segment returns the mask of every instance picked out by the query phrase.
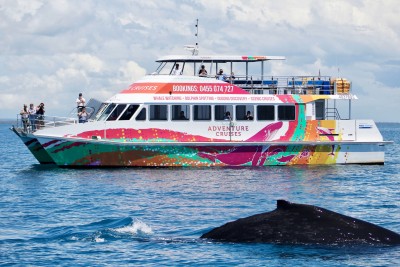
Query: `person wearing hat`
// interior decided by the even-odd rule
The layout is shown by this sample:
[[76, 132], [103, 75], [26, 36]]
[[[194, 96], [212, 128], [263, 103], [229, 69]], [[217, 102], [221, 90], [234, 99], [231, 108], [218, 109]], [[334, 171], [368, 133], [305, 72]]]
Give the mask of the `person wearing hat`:
[[83, 107], [85, 107], [86, 102], [84, 98], [83, 97], [82, 93], [79, 93], [79, 95], [77, 99], [76, 100], [76, 101], [78, 112], [81, 112]]

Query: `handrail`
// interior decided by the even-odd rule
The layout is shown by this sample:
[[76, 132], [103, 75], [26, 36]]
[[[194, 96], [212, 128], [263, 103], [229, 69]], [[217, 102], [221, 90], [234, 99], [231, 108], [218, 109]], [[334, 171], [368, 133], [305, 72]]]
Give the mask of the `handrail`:
[[341, 120], [340, 114], [339, 113], [337, 109], [338, 108], [326, 108], [325, 111], [325, 117], [328, 118], [332, 118], [336, 120]]
[[[78, 112], [81, 107], [75, 107], [70, 111], [68, 116], [73, 117], [78, 117]], [[85, 106], [86, 110], [89, 115], [88, 118], [89, 118], [95, 114], [95, 108], [90, 106]]]
[[[351, 93], [351, 83], [345, 79], [337, 78], [337, 79], [330, 76], [314, 76], [310, 75], [300, 76], [276, 76], [254, 75], [250, 74], [246, 75], [236, 75], [235, 73], [234, 78], [228, 75], [227, 75], [226, 82], [242, 88], [252, 93], [256, 93], [260, 94], [260, 92], [255, 92], [255, 90], [263, 90], [270, 94], [304, 94], [323, 95], [346, 94]], [[199, 77], [206, 79], [216, 79], [217, 74], [208, 75]], [[169, 75], [167, 74], [158, 74], [161, 75]]]
[[17, 119], [16, 124], [17, 128], [20, 128], [23, 132], [28, 133], [32, 133], [43, 128], [53, 127], [57, 127], [65, 125], [71, 125], [79, 123], [79, 122], [78, 118], [65, 117], [53, 116], [49, 116], [45, 115], [41, 116], [36, 115], [33, 117], [28, 118], [28, 120], [24, 120], [22, 119], [20, 114], [17, 114]]

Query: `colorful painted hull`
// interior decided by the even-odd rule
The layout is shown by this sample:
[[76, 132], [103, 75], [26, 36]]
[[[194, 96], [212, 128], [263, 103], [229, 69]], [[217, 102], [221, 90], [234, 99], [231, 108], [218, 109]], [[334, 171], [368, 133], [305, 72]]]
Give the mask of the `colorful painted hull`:
[[[59, 166], [80, 167], [96, 166], [109, 167], [137, 166], [141, 167], [152, 166], [160, 167], [171, 166], [255, 166], [309, 164], [382, 164], [384, 160], [384, 150], [385, 142], [374, 122], [370, 120], [341, 120], [336, 107], [336, 101], [351, 101], [358, 98], [350, 92], [350, 83], [343, 89], [343, 79], [336, 79], [333, 83], [330, 77], [310, 77], [278, 77], [249, 79], [247, 63], [274, 59], [266, 56], [255, 57], [241, 56], [171, 56], [159, 60], [160, 66], [155, 73], [144, 77], [101, 104], [91, 120], [86, 123], [78, 123], [72, 118], [58, 120], [47, 117], [41, 128], [27, 135], [18, 134], [39, 162], [53, 162]], [[235, 81], [219, 80], [214, 76], [200, 77], [195, 74], [175, 75], [167, 75], [162, 69], [171, 63], [177, 66], [176, 62], [193, 63], [202, 64], [206, 62], [213, 64], [234, 62], [246, 64], [246, 75], [236, 76]], [[328, 85], [328, 94], [319, 92], [325, 81]], [[245, 114], [253, 114], [251, 119], [244, 118]], [[184, 115], [183, 120], [180, 116], [181, 111]]]
[[223, 143], [219, 144], [206, 142], [194, 144], [182, 143], [177, 144], [172, 142], [147, 144], [114, 142], [95, 140], [68, 140], [45, 138], [39, 138], [40, 142], [57, 165], [67, 167], [113, 167], [124, 166], [147, 167], [164, 167], [187, 166], [199, 167], [206, 166], [257, 166], [307, 164], [384, 164], [384, 143], [324, 143], [318, 144], [309, 142], [287, 143], [241, 144]]
[[26, 146], [32, 154], [38, 161], [41, 164], [55, 164], [55, 163], [52, 158], [51, 158], [47, 152], [35, 137], [29, 136], [24, 134], [20, 132], [15, 128], [14, 127], [10, 129], [19, 136], [21, 140]]

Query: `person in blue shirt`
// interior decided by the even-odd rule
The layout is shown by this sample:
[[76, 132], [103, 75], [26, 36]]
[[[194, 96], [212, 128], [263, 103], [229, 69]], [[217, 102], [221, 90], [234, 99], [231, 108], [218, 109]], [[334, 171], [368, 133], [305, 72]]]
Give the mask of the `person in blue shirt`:
[[223, 69], [220, 69], [217, 76], [217, 79], [222, 81], [226, 81], [227, 80], [227, 76], [224, 72], [223, 74]]

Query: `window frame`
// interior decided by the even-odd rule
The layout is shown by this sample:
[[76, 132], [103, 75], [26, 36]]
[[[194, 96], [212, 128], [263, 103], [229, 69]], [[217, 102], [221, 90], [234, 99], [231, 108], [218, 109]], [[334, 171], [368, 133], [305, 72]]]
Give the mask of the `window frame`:
[[[168, 121], [168, 105], [166, 104], [151, 104], [147, 107], [149, 107], [149, 121]], [[163, 111], [167, 112], [166, 113], [165, 115], [161, 116]], [[152, 109], [158, 109], [156, 108], [160, 107], [160, 110], [158, 111]], [[151, 113], [154, 112], [154, 114]], [[154, 117], [151, 116], [154, 115]], [[163, 110], [164, 109], [166, 110]]]
[[[275, 121], [276, 119], [276, 110], [275, 106], [277, 105], [269, 104], [263, 104], [261, 105], [257, 105], [256, 109], [257, 111], [257, 121]], [[260, 118], [260, 113], [261, 113], [259, 109], [263, 107], [272, 107], [273, 113], [272, 119], [268, 117], [269, 118], [263, 119], [265, 118]], [[267, 112], [266, 114], [268, 114]]]
[[[193, 107], [192, 114], [193, 121], [211, 121], [213, 120], [212, 105], [208, 104], [193, 104], [192, 107]], [[196, 107], [208, 107], [209, 118], [205, 119], [200, 119], [196, 118]]]
[[[277, 108], [277, 117], [279, 121], [292, 121], [296, 120], [296, 106], [294, 105], [278, 105]], [[290, 108], [288, 107], [293, 108], [293, 114], [288, 114], [293, 116], [293, 120], [292, 118], [287, 119], [287, 118], [282, 119], [280, 115], [281, 115], [280, 107], [281, 108]], [[285, 112], [285, 117], [286, 115], [286, 110]]]

